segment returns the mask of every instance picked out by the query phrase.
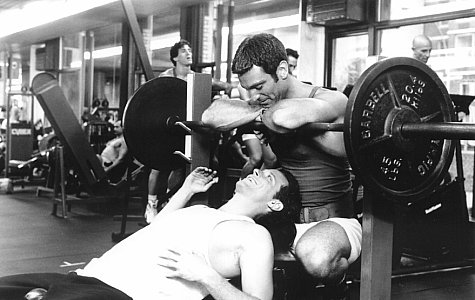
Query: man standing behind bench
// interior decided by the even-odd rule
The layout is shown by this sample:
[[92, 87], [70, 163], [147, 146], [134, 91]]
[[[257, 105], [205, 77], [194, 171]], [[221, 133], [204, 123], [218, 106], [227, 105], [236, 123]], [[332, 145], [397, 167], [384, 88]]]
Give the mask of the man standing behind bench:
[[270, 131], [265, 134], [282, 168], [292, 173], [299, 183], [302, 199], [301, 221], [307, 224], [297, 224], [297, 237], [295, 243], [295, 255], [309, 273], [317, 280], [329, 285], [334, 285], [343, 281], [349, 265], [359, 257], [361, 246], [361, 226], [354, 217], [349, 163], [346, 158], [342, 132], [317, 132], [313, 135], [294, 134], [298, 128], [311, 122], [342, 123], [348, 98], [342, 93], [303, 83], [290, 75], [287, 55], [284, 45], [273, 35], [263, 33], [248, 37], [238, 47], [232, 65], [232, 72], [238, 75], [241, 86], [250, 92], [251, 103], [226, 99], [215, 100], [202, 116], [203, 122], [219, 130], [229, 130], [260, 118]]

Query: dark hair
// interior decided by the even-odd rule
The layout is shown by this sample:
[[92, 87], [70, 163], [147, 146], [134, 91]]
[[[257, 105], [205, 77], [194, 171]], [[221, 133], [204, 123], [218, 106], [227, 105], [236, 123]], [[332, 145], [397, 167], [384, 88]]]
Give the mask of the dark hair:
[[287, 61], [287, 55], [285, 51], [285, 47], [283, 45], [276, 37], [270, 34], [262, 33], [245, 38], [239, 46], [235, 54], [232, 64], [232, 72], [238, 75], [241, 75], [247, 72], [254, 66], [262, 67], [264, 71], [272, 76], [277, 81], [276, 71], [281, 61]]
[[286, 52], [287, 56], [292, 56], [296, 58], [297, 60], [299, 57], [299, 55], [297, 51], [290, 48], [286, 48]]
[[276, 211], [262, 216], [256, 219], [256, 223], [265, 227], [271, 235], [275, 252], [284, 252], [290, 250], [296, 235], [296, 229], [295, 224], [299, 219], [301, 204], [301, 197], [298, 182], [290, 172], [283, 169], [278, 169], [285, 177], [290, 184], [282, 187], [274, 196], [274, 198], [280, 200], [283, 204], [284, 208], [280, 211]]
[[183, 39], [173, 45], [170, 49], [170, 59], [174, 66], [176, 66], [176, 61], [173, 59], [178, 56], [178, 52], [183, 46], [188, 45], [191, 49], [191, 44], [186, 40]]

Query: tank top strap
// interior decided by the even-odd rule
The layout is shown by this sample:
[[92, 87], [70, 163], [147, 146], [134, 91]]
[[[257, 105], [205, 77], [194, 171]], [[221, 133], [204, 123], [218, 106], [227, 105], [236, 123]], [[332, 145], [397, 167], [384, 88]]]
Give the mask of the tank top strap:
[[314, 98], [314, 96], [319, 89], [321, 88], [317, 86], [315, 87], [314, 87], [309, 95], [309, 98]]

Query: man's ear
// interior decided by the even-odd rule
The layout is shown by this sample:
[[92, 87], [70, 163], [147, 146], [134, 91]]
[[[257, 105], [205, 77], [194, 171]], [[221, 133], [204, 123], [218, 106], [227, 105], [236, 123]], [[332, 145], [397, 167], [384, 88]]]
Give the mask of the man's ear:
[[284, 207], [283, 203], [279, 200], [277, 199], [273, 199], [267, 202], [267, 206], [273, 211], [281, 211]]
[[284, 60], [282, 60], [279, 64], [277, 68], [277, 69], [276, 73], [279, 80], [284, 80], [288, 77], [289, 73], [288, 68], [288, 62]]

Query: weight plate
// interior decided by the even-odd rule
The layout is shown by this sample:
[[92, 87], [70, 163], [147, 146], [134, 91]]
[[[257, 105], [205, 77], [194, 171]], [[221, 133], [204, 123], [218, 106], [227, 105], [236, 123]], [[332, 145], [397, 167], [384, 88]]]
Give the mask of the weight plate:
[[434, 71], [424, 64], [412, 58], [397, 57], [384, 60], [373, 65], [363, 73], [351, 92], [346, 110], [344, 131], [346, 152], [353, 170], [367, 188], [397, 202], [409, 203], [417, 200], [430, 193], [436, 185], [441, 182], [449, 167], [453, 156], [454, 147], [450, 140], [432, 140], [423, 136], [411, 139], [401, 136], [400, 129], [404, 123], [452, 122], [454, 115], [453, 104], [445, 87]]
[[176, 116], [181, 120], [186, 120], [186, 112], [187, 86], [185, 81], [171, 77], [158, 77], [147, 82], [137, 90], [128, 102], [124, 112], [123, 122], [124, 128], [124, 136], [129, 150], [138, 161], [150, 168], [161, 170], [166, 168], [170, 168], [174, 169], [182, 166], [184, 162], [183, 158], [173, 154], [174, 151], [180, 151], [184, 153], [185, 143], [184, 132], [178, 128], [174, 129], [167, 126], [167, 118]]

